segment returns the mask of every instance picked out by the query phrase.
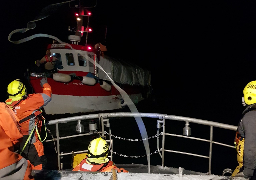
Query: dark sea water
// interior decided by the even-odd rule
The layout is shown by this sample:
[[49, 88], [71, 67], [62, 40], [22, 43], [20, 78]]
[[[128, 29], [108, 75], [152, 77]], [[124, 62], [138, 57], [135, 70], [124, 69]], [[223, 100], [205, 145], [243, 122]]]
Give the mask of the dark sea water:
[[[168, 152], [165, 152], [165, 166], [174, 167], [182, 167], [188, 170], [198, 171], [204, 173], [208, 172], [208, 159]], [[166, 136], [165, 145], [165, 149], [180, 151], [208, 156], [209, 154], [209, 143], [185, 139], [177, 137]], [[235, 149], [213, 145], [212, 162], [212, 174], [222, 174], [222, 171], [226, 168], [234, 169], [237, 165], [236, 158], [236, 153]], [[184, 107], [183, 111], [175, 109], [172, 103], [167, 103], [163, 99], [154, 98], [140, 102], [137, 106], [138, 111], [146, 113], [161, 113], [171, 115], [186, 116], [187, 112]], [[140, 133], [138, 127], [134, 118], [112, 118], [110, 121], [112, 134], [116, 136], [128, 139], [141, 139]], [[142, 141], [135, 142], [133, 141], [123, 140], [114, 138], [114, 147], [113, 151], [128, 156], [142, 156], [146, 154], [143, 143]], [[87, 147], [91, 139], [92, 139], [96, 136], [94, 135], [80, 137], [60, 140], [60, 151], [65, 153], [67, 152], [83, 150], [87, 149]], [[228, 130], [223, 130], [218, 128], [214, 128], [213, 140], [219, 142], [231, 145], [233, 144], [234, 136], [235, 132]], [[202, 125], [190, 124], [192, 136], [205, 139], [210, 139], [210, 127]], [[122, 157], [114, 154], [113, 157], [113, 161], [117, 164], [132, 164], [147, 164], [146, 156], [139, 158]], [[45, 152], [48, 158], [48, 167], [56, 169], [57, 167], [57, 155], [54, 149], [54, 144], [52, 143], [45, 143]], [[166, 132], [169, 133], [182, 135], [184, 124], [184, 122], [172, 121], [166, 121]], [[76, 122], [71, 122], [71, 123], [59, 125], [60, 132], [60, 136], [64, 136], [76, 134]], [[143, 118], [147, 131], [149, 137], [156, 135], [157, 129], [157, 119]], [[64, 169], [71, 169], [72, 155], [62, 157], [61, 161]], [[151, 164], [154, 165], [161, 165], [162, 161], [158, 153], [151, 154]], [[149, 141], [150, 149], [151, 153], [155, 152], [157, 149], [157, 139], [152, 137]], [[65, 115], [53, 116], [46, 116], [47, 120], [65, 117]], [[209, 112], [204, 112], [202, 107], [201, 116], [189, 116], [193, 118], [203, 119], [203, 114]], [[85, 128], [85, 132], [89, 130], [87, 121], [81, 121]], [[55, 125], [48, 126], [55, 137]], [[130, 112], [127, 107], [123, 109], [115, 111], [113, 112]], [[171, 108], [168, 113], [164, 110]], [[160, 136], [160, 149], [162, 140]], [[171, 114], [172, 111], [178, 114]], [[52, 138], [48, 134], [48, 139]], [[204, 119], [208, 121], [213, 119]], [[184, 115], [180, 114], [183, 112]]]

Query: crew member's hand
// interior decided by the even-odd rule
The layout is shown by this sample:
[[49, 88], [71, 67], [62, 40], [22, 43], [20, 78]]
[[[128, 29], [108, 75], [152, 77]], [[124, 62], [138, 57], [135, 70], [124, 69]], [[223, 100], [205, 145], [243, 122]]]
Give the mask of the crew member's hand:
[[40, 85], [43, 87], [44, 84], [47, 83], [48, 83], [47, 80], [47, 78], [45, 77], [40, 80]]

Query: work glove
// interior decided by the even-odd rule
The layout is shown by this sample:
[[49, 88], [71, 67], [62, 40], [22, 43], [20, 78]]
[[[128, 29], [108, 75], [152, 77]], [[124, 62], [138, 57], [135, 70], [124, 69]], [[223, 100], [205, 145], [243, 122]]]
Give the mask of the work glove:
[[42, 86], [46, 83], [48, 83], [47, 80], [47, 78], [45, 77], [41, 79], [40, 82], [41, 87], [44, 87]]

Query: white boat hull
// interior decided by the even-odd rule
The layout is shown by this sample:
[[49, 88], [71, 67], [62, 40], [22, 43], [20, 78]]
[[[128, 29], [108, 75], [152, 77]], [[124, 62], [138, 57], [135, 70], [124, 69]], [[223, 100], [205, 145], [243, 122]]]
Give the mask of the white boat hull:
[[[74, 113], [78, 113], [82, 112], [84, 113], [89, 112], [102, 111], [109, 110], [113, 110], [122, 108], [125, 104], [122, 104], [122, 99], [120, 95], [104, 96], [80, 96], [62, 95], [52, 94], [52, 101], [49, 102], [44, 108], [46, 114], [61, 114]], [[141, 94], [134, 94], [130, 95], [131, 100], [136, 103], [142, 100], [143, 100], [143, 98]]]

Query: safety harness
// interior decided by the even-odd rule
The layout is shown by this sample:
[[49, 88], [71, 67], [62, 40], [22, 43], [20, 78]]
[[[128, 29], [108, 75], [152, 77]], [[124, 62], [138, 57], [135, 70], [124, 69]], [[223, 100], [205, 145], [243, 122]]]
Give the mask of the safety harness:
[[[33, 112], [33, 113], [28, 116], [24, 118], [19, 121], [19, 124], [23, 124], [21, 123], [25, 122], [30, 119], [35, 119], [35, 118], [40, 116], [40, 117], [43, 121], [43, 122], [42, 126], [43, 124], [45, 128], [45, 138], [42, 140], [38, 130], [38, 127], [37, 126], [38, 122], [39, 121], [35, 122], [35, 124], [29, 135], [29, 136], [26, 141], [20, 153], [21, 154], [24, 150], [32, 136], [35, 130], [36, 130], [37, 135], [39, 140], [42, 142], [44, 142], [46, 140], [47, 136], [47, 130], [46, 126], [45, 119], [42, 114], [42, 110], [40, 109], [38, 109]], [[28, 98], [27, 96], [23, 98], [13, 106], [12, 105], [12, 109], [16, 109], [14, 108], [24, 100]]]
[[21, 154], [27, 145], [33, 134], [36, 129], [36, 132], [39, 140], [42, 142], [44, 142], [46, 140], [47, 136], [47, 130], [46, 126], [45, 119], [42, 115], [41, 113], [42, 113], [41, 109], [38, 110], [32, 114], [24, 118], [20, 121], [20, 123], [24, 122], [30, 119], [34, 119], [40, 115], [43, 120], [43, 124], [45, 128], [45, 138], [42, 140], [38, 130], [37, 123], [38, 125], [38, 120], [35, 124], [29, 135], [29, 136], [26, 141], [20, 153]]

